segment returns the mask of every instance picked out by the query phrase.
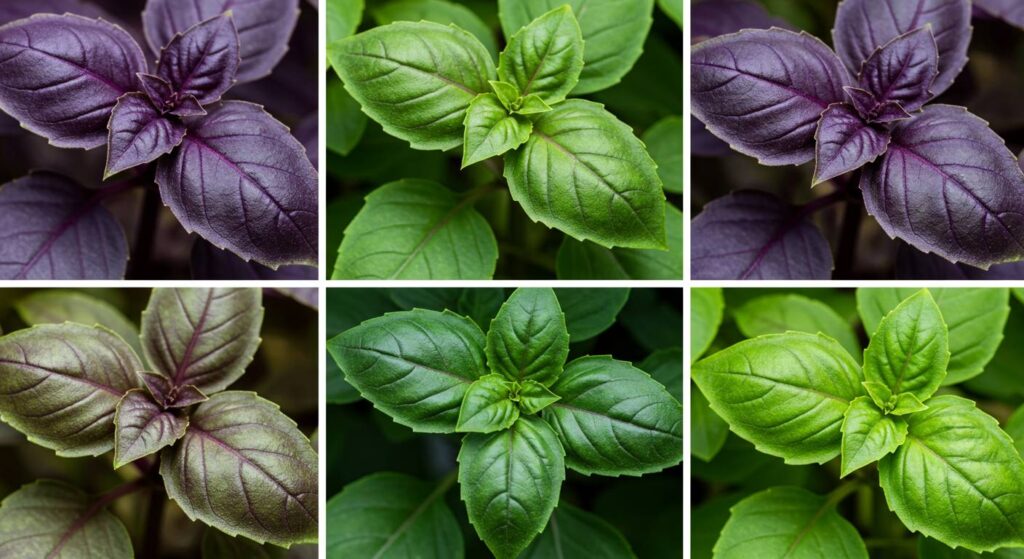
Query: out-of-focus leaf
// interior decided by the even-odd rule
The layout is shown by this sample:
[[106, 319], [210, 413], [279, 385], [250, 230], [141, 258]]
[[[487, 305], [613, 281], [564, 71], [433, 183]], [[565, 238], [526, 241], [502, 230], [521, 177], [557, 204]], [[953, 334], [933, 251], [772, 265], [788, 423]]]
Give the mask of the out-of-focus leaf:
[[328, 78], [326, 98], [327, 126], [327, 148], [341, 155], [348, 155], [360, 141], [365, 130], [367, 122], [367, 116], [361, 110], [358, 102], [353, 99], [336, 76], [332, 75]]
[[682, 254], [682, 235], [683, 227], [681, 211], [673, 205], [665, 203], [665, 221], [667, 250], [618, 248], [608, 249], [589, 241], [578, 241], [568, 236], [564, 238], [557, 254], [556, 268], [559, 279], [601, 279], [678, 280], [682, 278], [683, 269]]
[[14, 306], [22, 320], [30, 326], [41, 324], [60, 324], [66, 322], [73, 322], [88, 326], [101, 325], [117, 334], [134, 349], [137, 355], [142, 355], [138, 327], [117, 309], [105, 301], [80, 292], [48, 289], [35, 292], [16, 301]]
[[683, 361], [682, 348], [669, 348], [653, 352], [636, 366], [647, 372], [656, 380], [666, 387], [669, 393], [673, 395], [678, 401], [683, 402]]
[[721, 288], [696, 288], [691, 290], [690, 337], [691, 363], [695, 361], [708, 350], [716, 336], [724, 314], [724, 301]]
[[518, 559], [547, 559], [553, 557], [585, 557], [589, 559], [636, 559], [629, 544], [618, 530], [599, 516], [582, 510], [562, 502], [553, 513], [546, 528], [527, 550], [520, 555]]
[[629, 288], [561, 288], [554, 290], [560, 306], [565, 316], [565, 321], [570, 337], [570, 341], [574, 343], [593, 338], [613, 325], [618, 314], [627, 302], [629, 295]]
[[728, 424], [711, 409], [709, 402], [698, 387], [692, 386], [691, 391], [690, 413], [691, 417], [691, 453], [702, 461], [709, 462], [716, 456], [726, 442], [729, 431]]
[[862, 347], [850, 323], [825, 303], [801, 295], [791, 294], [779, 294], [760, 297], [751, 300], [735, 310], [734, 314], [737, 325], [742, 333], [749, 338], [770, 334], [779, 334], [789, 331], [807, 332], [812, 334], [823, 333], [839, 342], [856, 361], [860, 362], [862, 357]]
[[372, 10], [372, 14], [378, 25], [385, 25], [397, 21], [407, 21], [412, 22], [429, 21], [445, 25], [453, 24], [473, 34], [485, 47], [493, 58], [497, 58], [498, 53], [496, 40], [492, 31], [473, 11], [461, 5], [443, 0], [393, 0]]
[[658, 167], [658, 173], [666, 191], [679, 194], [683, 193], [683, 125], [681, 117], [674, 116], [664, 118], [656, 123], [643, 134], [641, 138]]
[[246, 261], [229, 251], [220, 249], [203, 239], [197, 239], [193, 246], [190, 258], [192, 279], [218, 280], [316, 280], [318, 276], [317, 268], [312, 266], [286, 265], [281, 266], [274, 270], [253, 261]]
[[974, 8], [982, 11], [988, 15], [1002, 19], [1006, 22], [1024, 29], [1024, 5], [1014, 0], [973, 0], [972, 5]]
[[229, 536], [213, 528], [205, 530], [201, 545], [202, 559], [282, 559], [285, 555], [284, 549], [268, 544], [260, 545], [246, 538], [238, 536], [234, 537]]

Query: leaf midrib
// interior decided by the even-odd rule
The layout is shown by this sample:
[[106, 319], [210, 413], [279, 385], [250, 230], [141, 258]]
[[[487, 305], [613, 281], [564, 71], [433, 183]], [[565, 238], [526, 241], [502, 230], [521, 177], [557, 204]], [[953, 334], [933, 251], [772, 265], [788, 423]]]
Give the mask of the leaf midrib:
[[388, 279], [397, 279], [413, 261], [426, 247], [442, 229], [452, 222], [465, 207], [475, 201], [476, 197], [472, 196], [466, 196], [450, 209], [431, 227], [420, 241], [410, 252], [395, 271], [390, 275]]
[[446, 492], [449, 486], [445, 483], [440, 483], [427, 497], [403, 522], [375, 553], [371, 559], [381, 559], [383, 555], [412, 524], [417, 518], [425, 512], [427, 508], [431, 505]]

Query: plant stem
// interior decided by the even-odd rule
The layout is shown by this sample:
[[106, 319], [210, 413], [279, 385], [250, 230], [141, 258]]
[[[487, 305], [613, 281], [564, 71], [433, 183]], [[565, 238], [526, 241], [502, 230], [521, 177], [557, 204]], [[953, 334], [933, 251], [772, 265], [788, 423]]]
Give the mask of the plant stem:
[[153, 491], [150, 496], [147, 511], [145, 523], [145, 530], [142, 543], [142, 557], [159, 557], [160, 539], [164, 512], [166, 500], [165, 494], [161, 491]]
[[846, 482], [828, 494], [824, 508], [825, 509], [836, 506], [840, 502], [846, 497], [858, 490], [863, 484], [862, 480], [855, 479]]
[[799, 208], [798, 213], [799, 219], [802, 219], [827, 208], [846, 199], [846, 191], [843, 189], [838, 189], [829, 194], [813, 200], [805, 204]]
[[854, 267], [857, 244], [862, 221], [861, 217], [861, 204], [857, 201], [852, 199], [847, 201], [843, 215], [837, 254], [836, 273], [836, 278], [848, 278], [852, 276]]
[[133, 271], [132, 276], [138, 278], [142, 276], [149, 268], [156, 236], [160, 205], [160, 195], [155, 186], [147, 186], [144, 192], [144, 197], [140, 217], [136, 226], [135, 245], [133, 249], [131, 258]]

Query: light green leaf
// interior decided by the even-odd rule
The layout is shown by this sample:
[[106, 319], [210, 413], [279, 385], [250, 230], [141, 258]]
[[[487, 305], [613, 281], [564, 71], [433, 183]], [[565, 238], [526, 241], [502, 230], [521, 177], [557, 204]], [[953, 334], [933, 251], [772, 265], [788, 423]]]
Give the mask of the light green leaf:
[[470, 522], [492, 553], [499, 559], [515, 559], [545, 527], [551, 514], [558, 502], [561, 484], [565, 477], [564, 451], [554, 431], [542, 419], [523, 415], [510, 429], [486, 435], [473, 433], [465, 437], [458, 457], [461, 498], [465, 502]]
[[1001, 547], [1024, 545], [1024, 464], [1012, 441], [992, 417], [977, 409], [972, 401], [954, 396], [938, 396], [928, 400], [928, 410], [907, 416], [909, 431], [906, 443], [879, 463], [879, 479], [889, 505], [908, 529], [936, 539], [952, 547], [963, 547], [979, 552], [990, 551]]
[[925, 410], [929, 407], [924, 404], [912, 393], [904, 393], [897, 396], [897, 400], [895, 405], [888, 413], [891, 415], [907, 415]]
[[523, 413], [529, 415], [535, 414], [546, 408], [561, 398], [552, 392], [543, 384], [530, 380], [521, 383], [518, 396], [519, 400], [519, 406]]
[[344, 156], [349, 154], [358, 144], [362, 137], [367, 125], [367, 117], [362, 111], [359, 104], [344, 88], [340, 80], [335, 75], [327, 76], [326, 102], [326, 109], [327, 115], [326, 128], [327, 146], [329, 150]]
[[135, 557], [129, 535], [123, 523], [115, 516], [103, 508], [96, 509], [83, 491], [61, 482], [42, 480], [24, 486], [7, 496], [0, 505], [0, 556], [14, 558], [95, 559], [131, 559]]
[[473, 34], [484, 46], [490, 54], [492, 59], [497, 57], [497, 45], [494, 35], [488, 26], [470, 9], [459, 4], [442, 0], [394, 0], [372, 10], [373, 17], [378, 25], [384, 25], [397, 21], [405, 21], [412, 22], [427, 21], [445, 25], [453, 24]]
[[498, 76], [503, 81], [515, 85], [522, 96], [537, 94], [545, 103], [554, 104], [563, 101], [568, 93], [576, 86], [584, 66], [584, 46], [580, 27], [569, 5], [563, 5], [540, 16], [511, 35], [506, 47], [499, 57]]
[[885, 384], [893, 394], [912, 393], [920, 400], [927, 400], [940, 386], [945, 376], [950, 354], [948, 332], [940, 311], [928, 290], [921, 290], [904, 300], [882, 319], [874, 333], [865, 352], [864, 373], [866, 381]]
[[368, 320], [328, 341], [328, 349], [344, 373], [347, 380], [367, 399], [399, 423], [419, 432], [454, 432], [463, 398], [471, 383], [485, 374], [484, 334], [472, 320], [447, 311], [417, 310], [396, 312]]
[[683, 190], [683, 134], [682, 117], [672, 116], [661, 119], [646, 131], [641, 138], [658, 167], [658, 173], [666, 191], [681, 194]]
[[724, 300], [721, 288], [693, 288], [691, 292], [690, 339], [691, 363], [695, 362], [698, 358], [706, 352], [713, 342], [722, 321], [724, 309]]
[[45, 324], [13, 332], [0, 338], [0, 418], [10, 426], [26, 435], [31, 442], [56, 451], [58, 455], [70, 457], [98, 455], [113, 449], [114, 419], [116, 406], [126, 392], [143, 385], [138, 375], [143, 366], [132, 349], [117, 335], [102, 327], [90, 327], [73, 323]]
[[658, 4], [664, 13], [671, 19], [681, 28], [683, 27], [682, 19], [683, 17], [683, 0], [658, 0]]
[[630, 292], [628, 288], [556, 288], [555, 292], [564, 315], [571, 342], [576, 343], [595, 337], [613, 325], [619, 313], [626, 303]]
[[545, 409], [544, 416], [559, 435], [567, 454], [566, 462], [569, 467], [586, 475], [638, 475], [660, 471], [680, 463], [682, 456], [682, 407], [664, 386], [627, 362], [614, 360], [607, 356], [587, 356], [572, 361], [550, 389], [562, 399]]
[[14, 306], [22, 320], [29, 326], [44, 324], [59, 324], [65, 322], [72, 322], [88, 326], [100, 325], [111, 330], [127, 342], [138, 355], [142, 354], [138, 327], [130, 321], [117, 309], [105, 301], [79, 292], [47, 289], [35, 292], [16, 301]]
[[465, 553], [462, 533], [459, 525], [443, 498], [451, 483], [431, 484], [399, 473], [376, 473], [362, 478], [345, 486], [340, 493], [328, 500], [326, 517], [328, 526], [326, 550], [328, 559], [347, 559], [361, 557], [375, 557], [381, 559], [462, 559]]
[[841, 426], [846, 411], [852, 401], [862, 394], [859, 366], [835, 340], [822, 334], [792, 333], [769, 335], [743, 341], [698, 362], [693, 366], [692, 377], [709, 401], [711, 408], [730, 425], [732, 431], [751, 442], [762, 452], [783, 458], [789, 464], [823, 463], [840, 454]]
[[462, 161], [462, 168], [487, 159], [498, 156], [515, 149], [527, 141], [533, 128], [532, 122], [522, 117], [516, 117], [509, 114], [496, 95], [488, 93], [479, 95], [470, 104], [465, 117], [464, 147]]
[[202, 538], [201, 550], [203, 559], [282, 559], [285, 553], [284, 549], [268, 544], [258, 544], [243, 537], [231, 537], [215, 529], [206, 529]]
[[623, 535], [613, 526], [600, 517], [562, 502], [556, 509], [543, 532], [518, 559], [549, 559], [555, 557], [597, 559], [635, 559], [635, 555]]
[[499, 374], [490, 374], [482, 377], [471, 384], [467, 390], [462, 402], [456, 428], [456, 432], [466, 432], [489, 433], [506, 429], [512, 425], [519, 416], [519, 408], [512, 399], [514, 385]]
[[520, 203], [531, 219], [558, 229], [579, 240], [589, 240], [608, 248], [619, 247], [646, 249], [665, 249], [665, 198], [654, 162], [631, 130], [598, 104], [582, 100], [568, 100], [536, 118], [532, 136], [520, 149], [505, 155], [505, 174], [513, 198]]
[[891, 405], [894, 401], [892, 392], [886, 384], [879, 382], [864, 381], [862, 385], [873, 402], [877, 406], [881, 409]]
[[498, 256], [497, 242], [489, 223], [472, 207], [473, 197], [461, 197], [439, 184], [424, 180], [406, 179], [384, 185], [368, 195], [364, 207], [346, 229], [332, 279], [490, 279], [494, 273]]
[[317, 454], [293, 421], [279, 411], [277, 406], [251, 392], [228, 391], [215, 394], [195, 409], [184, 437], [175, 445], [161, 452], [160, 471], [167, 493], [190, 519], [199, 520], [230, 535], [241, 535], [260, 543], [270, 543], [284, 547], [299, 543], [316, 543], [318, 531], [318, 493]]
[[367, 115], [382, 125], [386, 132], [410, 143], [413, 148], [424, 150], [447, 150], [463, 144], [463, 123], [468, 105], [479, 94], [491, 91], [488, 81], [495, 78], [494, 62], [486, 49], [472, 34], [457, 27], [428, 22], [398, 22], [374, 28], [328, 46], [328, 53], [347, 90], [361, 105]]
[[694, 386], [691, 391], [691, 402], [690, 406], [691, 422], [691, 453], [698, 458], [706, 462], [710, 462], [722, 448], [728, 437], [729, 429], [728, 424], [711, 409], [708, 401], [699, 388]]
[[[1003, 332], [1009, 313], [1009, 293], [1007, 288], [938, 288], [929, 290], [941, 312], [948, 329], [950, 358], [944, 385], [953, 385], [978, 375], [992, 358], [1003, 337]], [[858, 309], [866, 331], [872, 335], [883, 317], [905, 299], [919, 290], [918, 288], [859, 288], [856, 293]]]
[[573, 90], [573, 94], [580, 95], [601, 90], [619, 82], [641, 55], [643, 44], [652, 23], [653, 0], [637, 0], [630, 2], [619, 0], [499, 0], [499, 12], [505, 37], [510, 37], [522, 27], [554, 8], [567, 4], [571, 6], [579, 22], [585, 46], [584, 55], [584, 67], [579, 82]]
[[557, 254], [556, 268], [558, 279], [596, 279], [681, 280], [683, 275], [682, 252], [682, 213], [673, 204], [665, 204], [665, 219], [668, 250], [615, 248], [608, 249], [590, 242], [581, 242], [566, 235]]
[[509, 83], [501, 81], [492, 81], [489, 82], [494, 93], [506, 110], [511, 111], [520, 98], [519, 90], [513, 85]]
[[769, 489], [746, 498], [733, 507], [731, 514], [714, 548], [714, 559], [747, 559], [751, 557], [784, 557], [788, 559], [868, 559], [866, 546], [855, 528], [835, 511], [836, 502], [798, 488], [784, 487]]
[[518, 288], [504, 303], [493, 321], [487, 334], [486, 350], [487, 362], [491, 370], [515, 381], [532, 380], [548, 385], [561, 373], [569, 351], [569, 337], [565, 319], [554, 291], [549, 288]]
[[132, 389], [127, 392], [117, 406], [115, 417], [114, 468], [116, 469], [141, 458], [152, 454], [174, 443], [183, 436], [188, 425], [188, 417], [179, 417], [172, 411], [164, 410], [153, 401], [143, 389]]
[[329, 44], [352, 35], [360, 24], [364, 7], [364, 0], [326, 0], [327, 42]]
[[866, 395], [854, 399], [846, 413], [842, 426], [842, 453], [841, 474], [842, 478], [856, 470], [874, 462], [895, 451], [906, 440], [908, 424], [902, 419], [885, 415]]
[[805, 332], [813, 334], [822, 333], [838, 341], [859, 364], [861, 358], [862, 350], [860, 343], [850, 324], [835, 311], [823, 302], [800, 295], [789, 294], [763, 296], [750, 300], [734, 312], [735, 319], [740, 330], [747, 337], [755, 337], [766, 334], [777, 334], [789, 331]]
[[518, 114], [527, 115], [540, 114], [552, 110], [552, 107], [547, 104], [538, 94], [529, 94], [520, 101], [519, 108], [514, 111]]
[[673, 397], [682, 403], [683, 395], [682, 385], [683, 381], [683, 354], [681, 348], [668, 348], [655, 351], [636, 366], [647, 372], [656, 380], [663, 385]]

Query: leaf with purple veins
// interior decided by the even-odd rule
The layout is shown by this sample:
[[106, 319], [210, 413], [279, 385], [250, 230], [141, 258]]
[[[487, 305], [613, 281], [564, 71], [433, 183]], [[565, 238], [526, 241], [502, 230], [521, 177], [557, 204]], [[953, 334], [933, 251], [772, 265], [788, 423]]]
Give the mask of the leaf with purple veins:
[[162, 49], [156, 73], [170, 84], [172, 92], [170, 99], [164, 99], [176, 108], [179, 102], [191, 96], [201, 105], [216, 102], [233, 85], [239, 65], [239, 40], [230, 12], [199, 23], [177, 35]]
[[906, 112], [916, 112], [929, 100], [933, 97], [929, 90], [938, 75], [938, 50], [929, 26], [925, 26], [895, 38], [883, 47], [872, 54], [864, 64], [858, 77], [862, 88], [872, 93], [879, 102], [896, 101]]
[[186, 132], [185, 126], [177, 119], [168, 119], [160, 114], [144, 93], [129, 93], [119, 99], [113, 111], [108, 125], [109, 129], [108, 149], [105, 178], [131, 168], [151, 162], [170, 152], [180, 144]]
[[886, 151], [889, 140], [888, 132], [874, 127], [864, 122], [852, 108], [845, 104], [836, 104], [829, 107], [823, 114], [819, 123], [816, 138], [816, 166], [812, 183], [816, 185], [857, 169], [876, 159]]
[[173, 444], [185, 434], [188, 420], [165, 410], [151, 399], [143, 389], [134, 389], [128, 391], [118, 403], [114, 420], [115, 428], [113, 465], [115, 470]]

